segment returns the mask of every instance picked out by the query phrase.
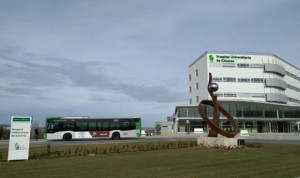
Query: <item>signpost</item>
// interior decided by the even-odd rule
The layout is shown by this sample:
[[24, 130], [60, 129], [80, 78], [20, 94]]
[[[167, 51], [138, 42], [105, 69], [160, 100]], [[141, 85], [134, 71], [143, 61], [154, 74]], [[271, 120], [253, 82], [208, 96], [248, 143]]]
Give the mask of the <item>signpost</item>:
[[190, 120], [188, 118], [186, 121], [186, 125], [188, 134], [190, 134]]
[[9, 142], [8, 161], [15, 160], [28, 160], [29, 151], [30, 135], [32, 119], [32, 117], [26, 116], [12, 116], [11, 121], [10, 139]]

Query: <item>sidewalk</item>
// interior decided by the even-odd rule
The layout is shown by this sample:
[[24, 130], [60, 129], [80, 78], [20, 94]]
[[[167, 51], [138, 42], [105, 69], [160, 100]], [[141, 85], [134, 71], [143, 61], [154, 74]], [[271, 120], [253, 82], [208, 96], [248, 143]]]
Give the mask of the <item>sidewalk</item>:
[[287, 140], [300, 140], [300, 133], [261, 133], [251, 134], [251, 132], [247, 138], [252, 139], [270, 139]]
[[[247, 139], [260, 139], [285, 140], [300, 140], [300, 133], [249, 133], [249, 136], [238, 136], [238, 135], [235, 137], [239, 137]], [[158, 135], [163, 137], [184, 136], [189, 136], [193, 137], [194, 136], [196, 137], [200, 135], [205, 136], [207, 136], [207, 133], [203, 133], [199, 134], [191, 132], [190, 134], [183, 132], [181, 133], [169, 133], [160, 135]], [[219, 136], [221, 136], [220, 133]]]

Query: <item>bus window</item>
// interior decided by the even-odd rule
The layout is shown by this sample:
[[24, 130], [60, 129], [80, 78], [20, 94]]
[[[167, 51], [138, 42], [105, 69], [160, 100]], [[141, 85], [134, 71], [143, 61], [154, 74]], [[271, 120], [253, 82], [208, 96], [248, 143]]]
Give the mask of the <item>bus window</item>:
[[91, 131], [96, 131], [97, 129], [97, 122], [89, 122], [88, 125], [88, 130]]
[[125, 130], [130, 130], [130, 122], [126, 121], [124, 121], [122, 125], [122, 129]]
[[58, 123], [48, 122], [47, 125], [47, 131], [48, 133], [52, 133], [56, 131], [58, 131]]
[[102, 122], [97, 122], [97, 127], [100, 132], [102, 129]]
[[136, 128], [136, 124], [135, 121], [132, 121], [131, 124], [131, 128], [129, 129], [135, 129]]
[[109, 122], [102, 122], [102, 130], [104, 131], [108, 131], [110, 129], [109, 126]]
[[53, 124], [49, 122], [48, 124], [47, 122], [47, 130], [53, 130], [54, 129], [54, 125]]
[[74, 122], [67, 122], [63, 123], [59, 123], [62, 125], [60, 125], [60, 129], [61, 131], [74, 130], [75, 129], [75, 125]]
[[76, 122], [76, 130], [83, 131], [88, 130], [87, 127], [87, 122]]
[[111, 122], [110, 127], [111, 130], [119, 130], [120, 122]]

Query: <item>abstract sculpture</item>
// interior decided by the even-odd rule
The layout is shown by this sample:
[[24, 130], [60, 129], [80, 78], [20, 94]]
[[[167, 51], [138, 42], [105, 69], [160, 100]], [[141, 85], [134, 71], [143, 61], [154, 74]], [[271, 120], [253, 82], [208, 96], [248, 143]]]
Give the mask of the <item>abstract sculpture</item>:
[[[216, 83], [212, 83], [212, 76], [210, 72], [209, 74], [208, 91], [213, 101], [209, 100], [202, 100], [198, 106], [198, 110], [203, 120], [208, 124], [210, 128], [209, 132], [208, 137], [217, 137], [219, 133], [220, 134], [228, 138], [233, 138], [239, 131], [239, 129], [236, 122], [235, 122], [233, 118], [225, 109], [220, 106], [217, 100], [217, 96], [216, 96], [212, 93], [218, 90], [218, 86]], [[219, 111], [224, 115], [225, 115], [230, 124], [233, 128], [233, 132], [229, 132], [225, 131], [219, 127]], [[204, 107], [205, 105], [209, 105], [215, 108], [214, 109], [213, 117], [212, 121], [207, 117], [204, 111]]]

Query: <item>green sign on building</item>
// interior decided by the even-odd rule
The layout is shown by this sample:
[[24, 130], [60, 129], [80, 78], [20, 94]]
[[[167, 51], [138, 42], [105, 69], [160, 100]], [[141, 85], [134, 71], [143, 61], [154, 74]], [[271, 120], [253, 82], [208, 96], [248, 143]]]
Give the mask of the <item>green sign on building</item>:
[[217, 55], [211, 54], [207, 57], [209, 57], [210, 62], [214, 62], [214, 61], [215, 57], [216, 59], [215, 61], [218, 62], [234, 63], [236, 59], [241, 60], [247, 60], [251, 59], [251, 56], [239, 55], [227, 55], [221, 54], [223, 55], [215, 54]]

